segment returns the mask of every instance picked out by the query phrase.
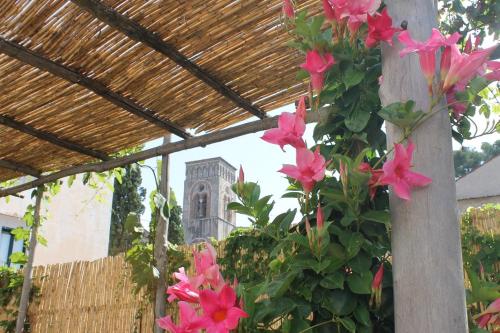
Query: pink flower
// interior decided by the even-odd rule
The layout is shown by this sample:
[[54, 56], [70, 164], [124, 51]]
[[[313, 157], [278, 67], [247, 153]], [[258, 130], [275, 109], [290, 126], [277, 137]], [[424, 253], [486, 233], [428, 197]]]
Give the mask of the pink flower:
[[380, 6], [381, 0], [329, 0], [330, 3], [335, 11], [335, 15], [338, 21], [344, 18], [347, 18], [347, 22], [349, 29], [351, 33], [355, 33], [363, 23], [367, 21], [367, 16], [375, 14], [375, 13]]
[[372, 281], [371, 289], [372, 293], [370, 301], [371, 306], [374, 302], [376, 307], [379, 307], [381, 303], [382, 284], [384, 272], [384, 266], [382, 262], [374, 277]]
[[306, 57], [306, 61], [301, 66], [304, 70], [308, 71], [311, 77], [311, 81], [312, 87], [315, 92], [319, 94], [323, 87], [324, 80], [324, 76], [325, 72], [329, 70], [335, 63], [334, 57], [330, 53], [320, 54], [317, 50], [307, 51]]
[[457, 90], [454, 86], [452, 89], [447, 92], [446, 91], [446, 96], [447, 102], [450, 108], [451, 108], [455, 119], [459, 120], [467, 110], [467, 105], [466, 103], [458, 102], [458, 101], [455, 96]]
[[367, 163], [361, 163], [358, 168], [359, 171], [363, 172], [367, 172], [371, 173], [371, 176], [368, 182], [369, 189], [369, 193], [371, 200], [373, 200], [375, 196], [378, 185], [379, 186], [383, 185], [381, 181], [381, 179], [383, 175], [383, 170], [381, 169], [374, 169]]
[[325, 174], [326, 164], [325, 158], [319, 153], [319, 147], [317, 147], [314, 153], [306, 148], [299, 148], [296, 152], [296, 162], [297, 166], [293, 165], [284, 165], [280, 171], [290, 177], [295, 179], [301, 183], [305, 191], [308, 193], [312, 190], [316, 182], [322, 180]]
[[196, 303], [199, 301], [199, 297], [198, 290], [194, 289], [190, 283], [181, 281], [174, 285], [167, 288], [167, 294], [169, 294], [168, 301], [170, 303], [177, 299], [188, 302], [192, 303]]
[[297, 109], [294, 114], [286, 112], [283, 112], [278, 119], [278, 128], [274, 128], [266, 131], [262, 137], [264, 141], [274, 144], [278, 144], [283, 151], [284, 146], [288, 144], [296, 148], [303, 148], [306, 146], [302, 138], [305, 131], [305, 101], [301, 98]]
[[216, 252], [212, 245], [208, 243], [205, 243], [205, 249], [200, 252], [194, 251], [194, 262], [197, 278], [201, 279], [205, 283], [209, 283], [215, 290], [223, 286], [224, 281], [220, 272], [219, 267], [216, 262]]
[[384, 175], [382, 177], [381, 182], [387, 185], [392, 185], [396, 195], [402, 199], [406, 200], [410, 200], [410, 192], [412, 187], [422, 187], [432, 183], [431, 179], [419, 173], [414, 172], [409, 169], [412, 167], [412, 157], [415, 146], [410, 140], [406, 149], [402, 144], [395, 144], [395, 151], [393, 160], [387, 161], [383, 166]]
[[444, 64], [447, 68], [443, 69], [447, 76], [442, 77], [441, 79], [443, 83], [443, 91], [445, 92], [451, 89], [455, 84], [460, 83], [465, 86], [477, 73], [486, 62], [491, 53], [496, 49], [496, 45], [487, 49], [474, 51], [469, 54], [461, 53], [456, 45], [452, 45], [450, 48], [449, 61]]
[[316, 223], [317, 225], [318, 231], [321, 231], [323, 229], [324, 225], [324, 213], [319, 203], [318, 203], [316, 219]]
[[432, 82], [435, 74], [436, 62], [436, 51], [442, 46], [450, 46], [455, 44], [460, 37], [460, 34], [456, 33], [447, 38], [442, 35], [437, 29], [432, 29], [432, 33], [429, 39], [423, 43], [412, 39], [408, 31], [404, 31], [399, 34], [398, 39], [402, 43], [407, 47], [400, 51], [400, 56], [402, 57], [410, 53], [416, 52], [419, 56], [420, 65], [423, 73], [428, 83], [429, 89], [432, 90]]
[[337, 18], [334, 7], [333, 6], [330, 2], [329, 0], [322, 0], [323, 8], [324, 13], [326, 20], [332, 22], [336, 20]]
[[239, 184], [243, 184], [245, 181], [244, 171], [241, 165], [240, 166], [239, 173], [238, 182]]
[[486, 64], [487, 69], [491, 71], [484, 75], [484, 79], [485, 78], [490, 81], [499, 81], [500, 79], [500, 61], [496, 60], [498, 61], [488, 61]]
[[219, 294], [211, 290], [204, 290], [200, 292], [200, 303], [204, 313], [204, 314], [196, 323], [207, 329], [207, 333], [228, 333], [237, 327], [240, 318], [248, 317], [248, 314], [238, 307], [236, 305], [236, 295], [233, 289], [228, 285], [224, 285]]
[[180, 310], [180, 316], [179, 314], [180, 325], [176, 326], [172, 321], [171, 316], [167, 316], [156, 320], [158, 326], [170, 332], [175, 333], [198, 333], [202, 327], [198, 322], [198, 318], [195, 310], [187, 303], [182, 301], [178, 303]]
[[393, 42], [392, 40], [394, 33], [400, 30], [396, 28], [392, 27], [392, 18], [388, 15], [387, 8], [384, 8], [381, 14], [375, 13], [373, 16], [369, 15], [367, 19], [368, 25], [368, 34], [365, 41], [366, 47], [370, 48], [375, 46], [379, 41], [384, 41], [392, 46]]
[[292, 19], [295, 17], [294, 8], [292, 3], [291, 0], [283, 0], [283, 12], [286, 17], [290, 19]]
[[306, 116], [306, 96], [301, 96], [299, 99], [296, 111], [296, 115], [304, 120], [305, 120]]
[[498, 298], [489, 305], [486, 310], [481, 313], [475, 317], [479, 327], [482, 328], [486, 327], [488, 325], [492, 324], [496, 325], [500, 325], [500, 298]]

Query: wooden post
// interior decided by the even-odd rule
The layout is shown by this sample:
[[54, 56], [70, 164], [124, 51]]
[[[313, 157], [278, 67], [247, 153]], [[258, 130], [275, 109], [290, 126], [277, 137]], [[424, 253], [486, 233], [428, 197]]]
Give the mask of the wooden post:
[[[459, 226], [457, 208], [449, 117], [447, 111], [443, 110], [420, 126], [411, 137], [416, 146], [414, 157], [414, 169], [432, 178], [432, 184], [425, 188], [414, 190], [411, 201], [407, 202], [391, 195], [393, 270], [395, 309], [395, 333], [462, 333], [467, 332], [466, 310]], [[398, 42], [395, 48], [384, 45], [383, 50], [382, 70], [384, 79], [380, 92], [382, 103], [386, 105], [399, 101], [414, 100], [423, 111], [427, 110], [430, 104], [426, 83], [419, 65], [418, 56], [414, 54], [401, 59], [398, 53], [402, 46]], [[436, 26], [437, 9], [435, 0], [387, 0], [386, 4], [395, 26], [407, 21], [409, 30], [413, 38], [424, 41], [429, 37], [432, 28]], [[387, 137], [389, 147], [402, 138], [401, 132], [397, 127], [387, 124]]]
[[33, 263], [37, 241], [37, 234], [40, 223], [40, 214], [41, 204], [44, 186], [39, 186], [36, 191], [36, 198], [34, 214], [34, 221], [31, 230], [30, 241], [28, 251], [28, 260], [24, 268], [24, 277], [20, 300], [20, 303], [17, 316], [15, 333], [20, 333], [24, 331], [24, 325], [26, 317], [30, 294], [31, 288], [31, 278]]
[[[155, 298], [155, 309], [154, 313], [156, 319], [165, 316], [166, 306], [166, 284], [167, 286], [166, 271], [168, 262], [166, 245], [168, 237], [169, 221], [162, 218], [161, 214], [158, 214], [159, 217], [157, 221], [155, 239], [154, 256], [157, 268], [159, 272], [158, 283]], [[165, 204], [169, 204], [170, 197], [169, 178], [170, 159], [168, 154], [162, 155], [161, 174], [159, 190], [166, 200]], [[163, 145], [170, 143], [171, 139], [170, 134], [164, 137]], [[155, 326], [155, 333], [160, 333], [165, 331], [156, 325]]]

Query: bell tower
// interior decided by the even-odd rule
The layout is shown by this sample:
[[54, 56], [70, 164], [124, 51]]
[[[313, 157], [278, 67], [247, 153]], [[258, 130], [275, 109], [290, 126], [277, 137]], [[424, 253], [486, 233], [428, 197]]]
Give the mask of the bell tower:
[[235, 195], [231, 189], [231, 186], [236, 180], [235, 176], [236, 168], [220, 157], [194, 161], [186, 162], [186, 178], [184, 184], [183, 215], [182, 220], [185, 239], [186, 243], [190, 244], [205, 240], [212, 237], [218, 240], [224, 239], [236, 227], [235, 214], [233, 211], [227, 210], [227, 204], [235, 200]]

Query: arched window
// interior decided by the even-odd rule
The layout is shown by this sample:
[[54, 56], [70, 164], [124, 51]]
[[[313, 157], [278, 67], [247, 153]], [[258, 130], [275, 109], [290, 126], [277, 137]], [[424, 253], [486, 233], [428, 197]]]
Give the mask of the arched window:
[[192, 197], [192, 207], [191, 214], [192, 218], [200, 219], [203, 218], [207, 218], [209, 214], [208, 197], [207, 189], [204, 184], [198, 184], [194, 189], [194, 194]]

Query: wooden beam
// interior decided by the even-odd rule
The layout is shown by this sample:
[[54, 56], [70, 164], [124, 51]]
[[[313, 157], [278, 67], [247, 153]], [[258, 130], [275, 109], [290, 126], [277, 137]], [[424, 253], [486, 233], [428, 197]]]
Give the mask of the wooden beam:
[[102, 152], [85, 147], [81, 145], [68, 140], [62, 139], [51, 133], [39, 130], [31, 126], [17, 121], [11, 118], [6, 116], [0, 115], [0, 124], [11, 128], [45, 141], [63, 148], [77, 152], [81, 154], [89, 156], [105, 161], [110, 160], [109, 156], [103, 152]]
[[8, 169], [25, 174], [26, 175], [30, 175], [38, 178], [41, 174], [41, 172], [27, 165], [20, 163], [4, 159], [0, 159], [0, 167]]
[[[431, 178], [432, 182], [429, 186], [413, 190], [411, 201], [406, 201], [399, 198], [391, 191], [390, 206], [392, 225], [391, 233], [394, 292], [394, 303], [395, 331], [399, 333], [441, 332], [468, 333], [460, 238], [460, 224], [457, 215], [457, 207], [452, 150], [451, 129], [448, 112], [444, 109], [426, 121], [410, 137], [416, 146], [413, 161], [415, 171], [420, 172]], [[384, 80], [379, 91], [383, 106], [402, 101], [414, 100], [417, 106], [415, 110], [428, 110], [431, 104], [426, 81], [422, 73], [417, 54], [409, 55], [402, 59], [399, 55], [402, 45], [398, 43], [393, 47], [382, 45], [382, 72]], [[437, 0], [389, 0], [384, 1], [396, 27], [404, 20], [408, 22], [408, 29], [414, 39], [427, 40], [431, 34], [431, 29], [437, 26]], [[400, 140], [403, 135], [401, 129], [386, 122], [388, 146]], [[441, 102], [434, 108], [442, 109], [445, 104]]]
[[[120, 167], [162, 155], [165, 155], [193, 148], [200, 147], [234, 138], [248, 134], [266, 130], [270, 128], [277, 127], [278, 116], [274, 117], [247, 123], [204, 135], [187, 139], [172, 143], [166, 144], [126, 156], [113, 159], [108, 161], [77, 166], [73, 167], [40, 177], [39, 179], [5, 189], [0, 190], [0, 197], [11, 195], [69, 176], [87, 172], [101, 172]], [[306, 123], [316, 122], [327, 114], [328, 110], [323, 110], [319, 112], [309, 112], [306, 117]]]
[[0, 37], [0, 52], [5, 54], [20, 61], [73, 83], [78, 84], [92, 91], [115, 105], [168, 131], [183, 138], [192, 137], [184, 129], [169, 121], [159, 118], [155, 112], [141, 106], [132, 100], [123, 96], [118, 93], [113, 91], [103, 84], [96, 80], [86, 76], [76, 71], [42, 56], [18, 44]]
[[188, 71], [193, 75], [211, 87], [223, 96], [227, 98], [243, 109], [262, 119], [266, 117], [265, 112], [240, 95], [208, 72], [190, 60], [173, 46], [163, 41], [159, 35], [145, 28], [136, 22], [121, 14], [112, 8], [107, 6], [98, 0], [70, 0], [74, 3], [95, 17], [121, 32], [130, 38], [134, 40], [142, 43], [163, 54]]

